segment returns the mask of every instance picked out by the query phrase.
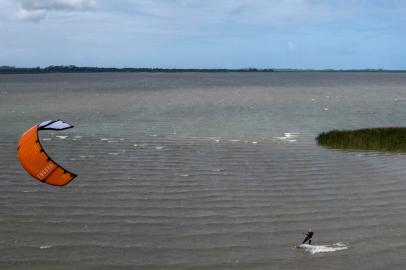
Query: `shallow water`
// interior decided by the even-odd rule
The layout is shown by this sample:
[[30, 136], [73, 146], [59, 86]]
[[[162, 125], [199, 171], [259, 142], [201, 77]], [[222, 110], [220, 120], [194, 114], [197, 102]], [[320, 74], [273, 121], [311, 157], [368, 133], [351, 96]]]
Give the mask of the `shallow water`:
[[[324, 149], [315, 144], [314, 138], [319, 132], [334, 129], [386, 126], [404, 126], [406, 121], [406, 73], [248, 73], [112, 74], [93, 74], [0, 75], [0, 82], [0, 180], [0, 269], [332, 269], [404, 269], [406, 242], [406, 159], [404, 155], [367, 152], [349, 152]], [[47, 186], [32, 179], [21, 169], [16, 156], [16, 146], [21, 133], [35, 123], [59, 117], [76, 127], [62, 132], [40, 132], [42, 145], [53, 159], [79, 175], [70, 185], [60, 188]], [[293, 248], [304, 239], [302, 233], [309, 228], [314, 230], [313, 244], [329, 246], [339, 242], [349, 249], [332, 252], [314, 254]]]

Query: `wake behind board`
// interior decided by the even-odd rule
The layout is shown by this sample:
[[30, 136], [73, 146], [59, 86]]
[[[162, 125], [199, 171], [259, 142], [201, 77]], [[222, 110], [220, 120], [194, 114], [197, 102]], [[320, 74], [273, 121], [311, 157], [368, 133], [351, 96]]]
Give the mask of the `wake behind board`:
[[346, 244], [338, 243], [334, 243], [336, 244], [328, 245], [315, 245], [303, 244], [296, 246], [296, 248], [301, 249], [312, 254], [320, 253], [333, 252], [348, 249], [348, 246], [344, 245]]

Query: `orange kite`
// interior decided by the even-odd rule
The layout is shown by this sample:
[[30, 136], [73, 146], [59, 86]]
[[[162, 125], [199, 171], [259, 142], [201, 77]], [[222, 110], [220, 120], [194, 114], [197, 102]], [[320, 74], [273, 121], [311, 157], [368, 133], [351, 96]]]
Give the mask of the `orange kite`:
[[24, 132], [19, 141], [18, 150], [18, 157], [24, 169], [33, 177], [42, 182], [52, 185], [59, 186], [63, 186], [69, 183], [77, 176], [63, 168], [50, 158], [44, 150], [39, 140], [38, 133], [39, 130], [64, 130], [74, 127], [60, 120], [49, 120], [36, 125]]

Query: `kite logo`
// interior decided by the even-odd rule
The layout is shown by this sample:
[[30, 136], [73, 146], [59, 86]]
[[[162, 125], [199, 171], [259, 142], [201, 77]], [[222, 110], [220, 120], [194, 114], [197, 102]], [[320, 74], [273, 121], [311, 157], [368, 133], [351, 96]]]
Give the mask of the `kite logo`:
[[48, 163], [45, 168], [44, 168], [39, 172], [37, 176], [38, 178], [42, 179], [54, 168], [54, 164], [50, 163]]

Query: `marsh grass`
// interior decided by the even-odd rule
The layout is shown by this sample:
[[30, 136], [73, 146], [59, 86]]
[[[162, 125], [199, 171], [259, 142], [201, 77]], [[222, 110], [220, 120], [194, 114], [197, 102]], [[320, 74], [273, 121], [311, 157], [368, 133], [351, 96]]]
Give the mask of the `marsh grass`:
[[385, 128], [371, 128], [355, 130], [334, 130], [324, 133], [319, 134], [316, 139], [319, 144], [331, 148], [339, 149], [360, 150], [385, 151], [386, 152], [401, 152], [406, 153], [406, 127], [389, 127]]

